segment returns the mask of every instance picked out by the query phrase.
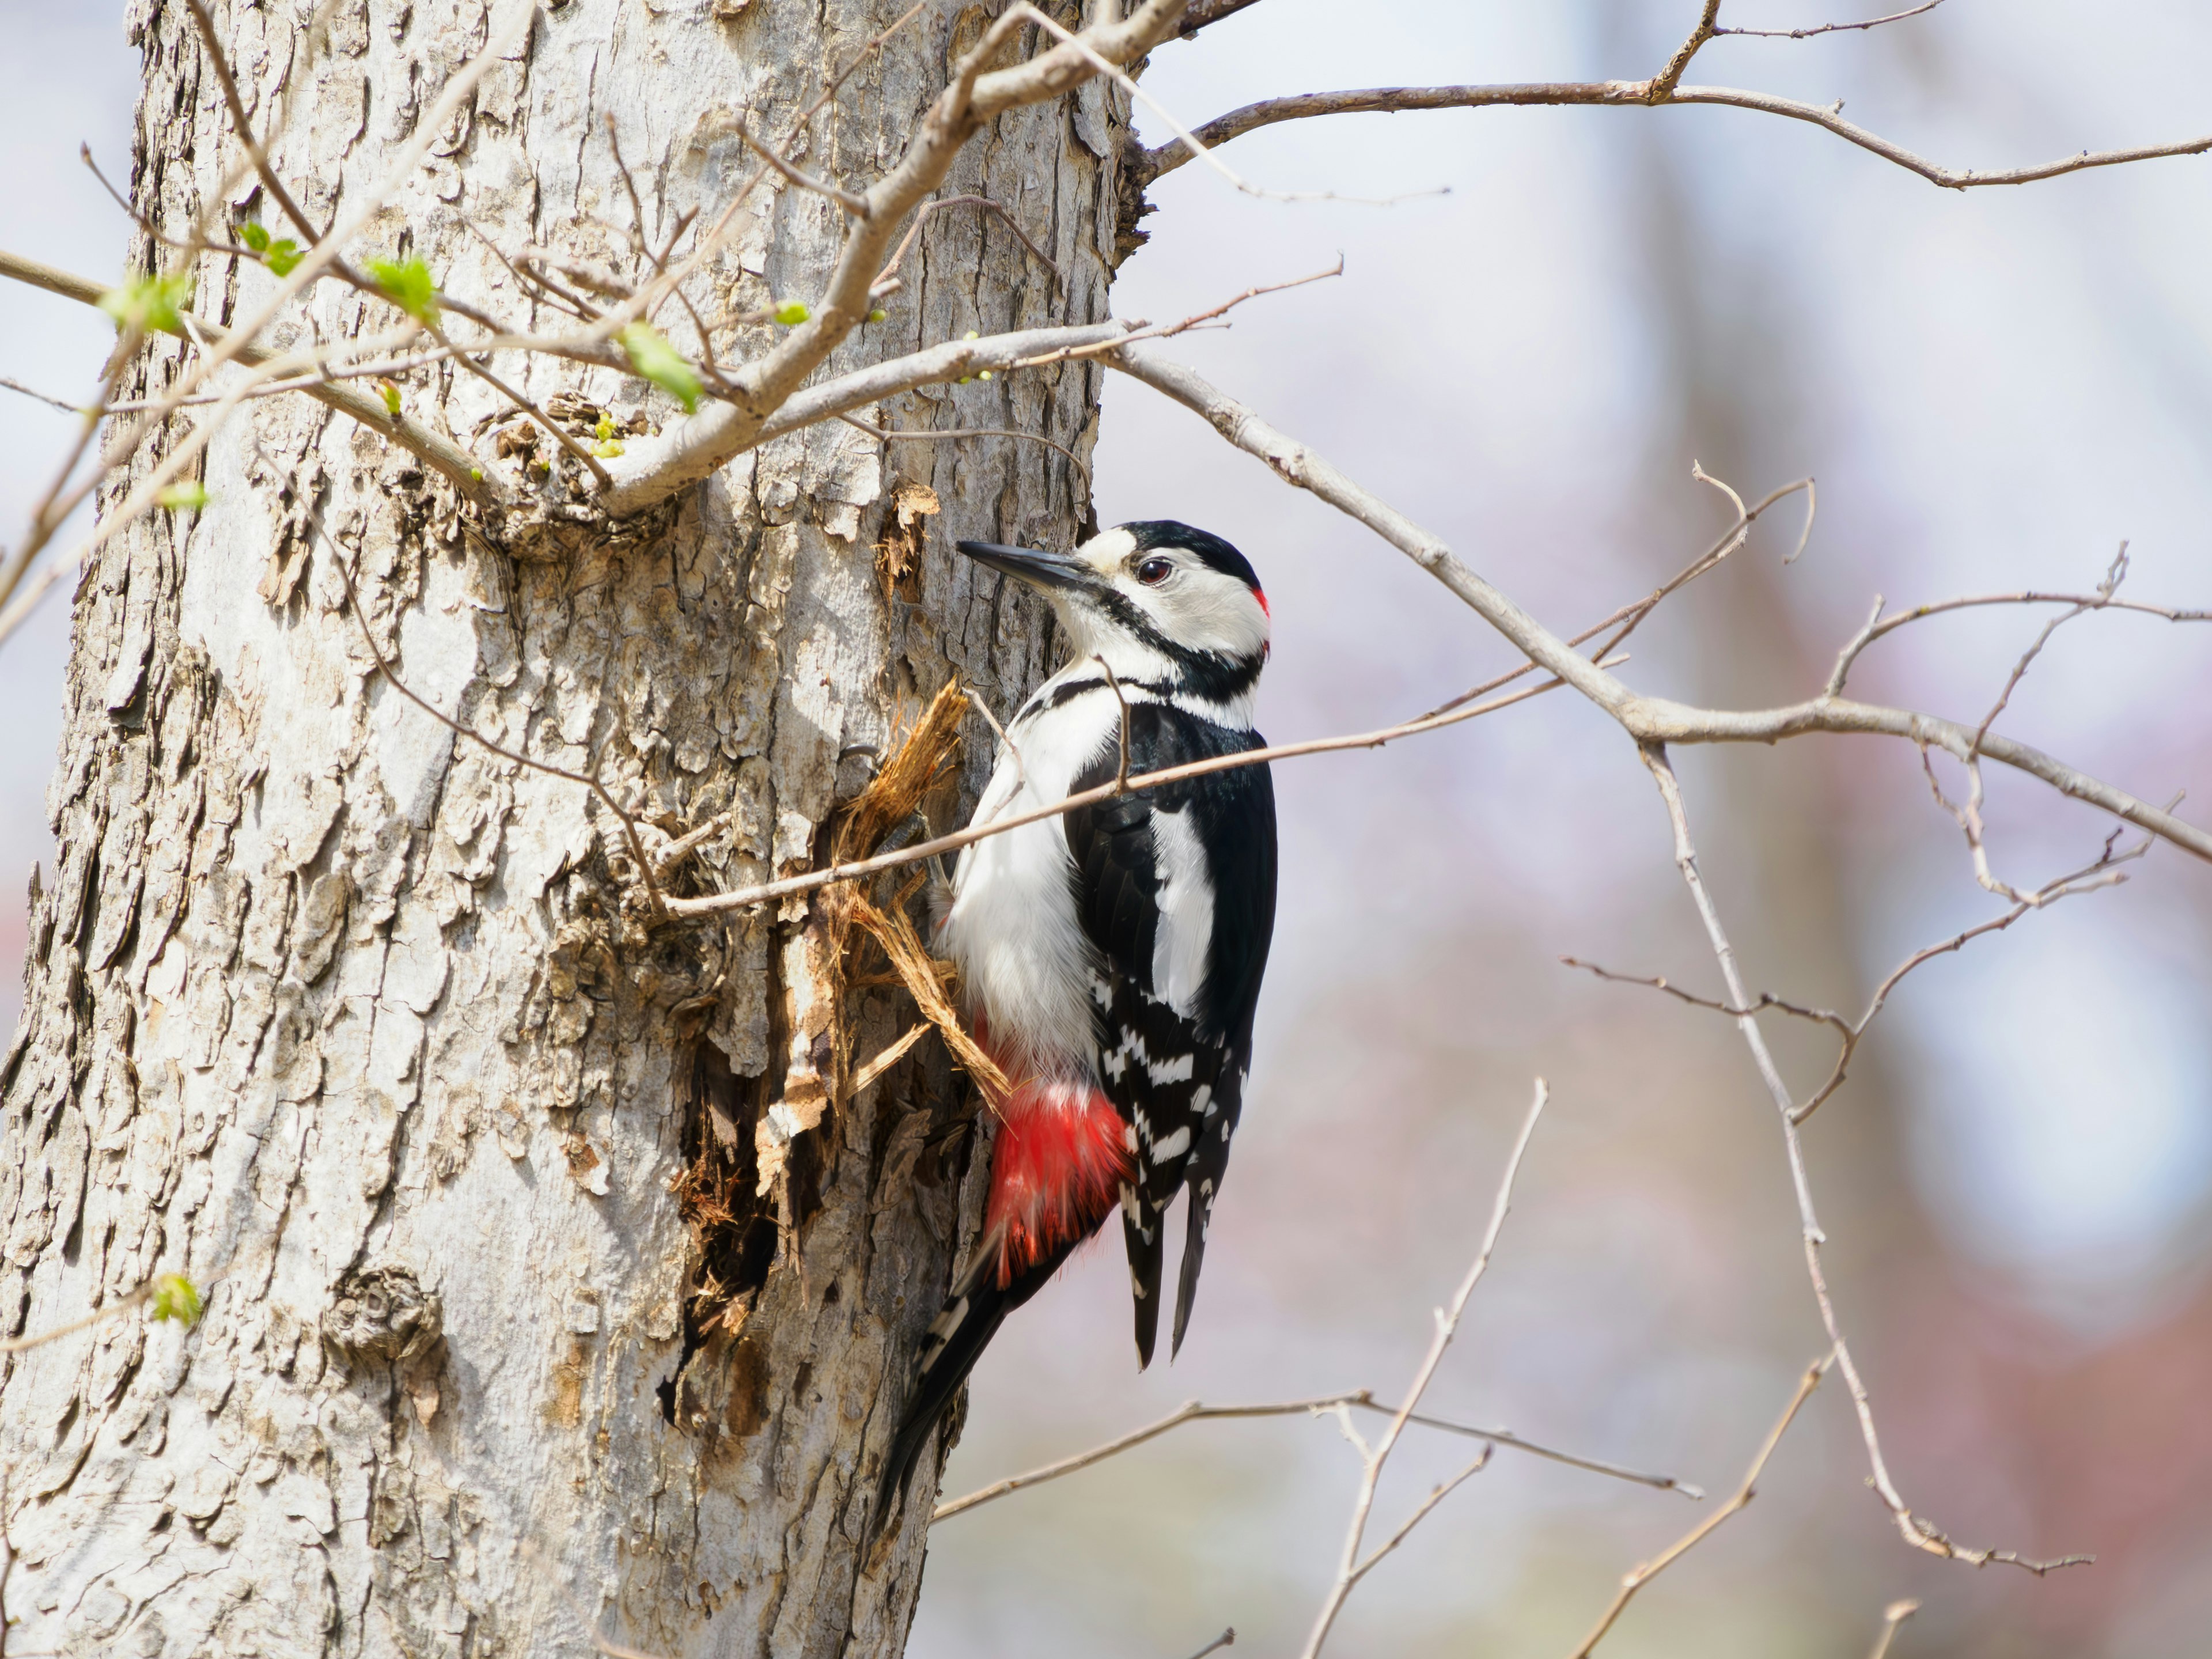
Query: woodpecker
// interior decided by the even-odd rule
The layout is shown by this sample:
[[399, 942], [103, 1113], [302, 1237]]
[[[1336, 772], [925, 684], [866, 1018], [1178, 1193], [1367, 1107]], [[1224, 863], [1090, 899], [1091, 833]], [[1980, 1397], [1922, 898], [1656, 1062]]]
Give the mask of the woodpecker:
[[[1171, 1357], [1183, 1340], [1249, 1065], [1255, 1011], [1273, 930], [1277, 860], [1273, 782], [1263, 763], [1119, 796], [969, 844], [961, 854], [937, 943], [957, 965], [967, 1018], [1013, 1085], [995, 1136], [983, 1237], [930, 1331], [912, 1398], [884, 1470], [874, 1524], [882, 1525], [936, 1424], [996, 1331], [1118, 1207], [1131, 1270], [1139, 1367], [1152, 1362], [1160, 1319], [1165, 1212], [1179, 1192], [1188, 1191]], [[1144, 772], [1262, 747], [1252, 724], [1253, 697], [1269, 650], [1270, 613], [1259, 579], [1244, 556], [1222, 538], [1175, 521], [1136, 521], [1102, 533], [1069, 555], [963, 540], [960, 552], [1042, 593], [1072, 646], [1070, 661], [1030, 696], [1014, 719], [973, 821], [978, 827]]]

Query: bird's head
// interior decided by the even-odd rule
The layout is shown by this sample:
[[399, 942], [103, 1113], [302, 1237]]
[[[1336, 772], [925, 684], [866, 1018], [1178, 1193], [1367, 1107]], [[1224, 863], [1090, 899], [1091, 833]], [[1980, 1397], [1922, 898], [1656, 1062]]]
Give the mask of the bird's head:
[[1166, 684], [1213, 702], [1232, 703], [1248, 699], [1269, 650], [1270, 614], [1257, 574], [1239, 550], [1218, 537], [1174, 520], [1131, 522], [1103, 532], [1068, 555], [971, 541], [957, 543], [960, 552], [1036, 587], [1050, 601], [1079, 657], [1100, 656], [1124, 679]]

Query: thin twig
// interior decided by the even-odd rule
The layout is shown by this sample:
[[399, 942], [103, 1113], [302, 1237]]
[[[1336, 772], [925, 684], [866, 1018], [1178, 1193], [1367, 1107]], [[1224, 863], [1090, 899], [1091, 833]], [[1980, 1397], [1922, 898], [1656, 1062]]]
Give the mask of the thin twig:
[[1837, 32], [1864, 31], [1928, 13], [1942, 4], [1944, 0], [1923, 0], [1923, 3], [1881, 16], [1858, 21], [1837, 22], [1787, 30], [1731, 27], [1715, 27], [1713, 35], [1754, 38], [1782, 38], [1801, 40]]
[[896, 430], [879, 427], [851, 414], [842, 414], [836, 417], [882, 442], [923, 441], [941, 441], [981, 437], [1000, 436], [1038, 443], [1052, 449], [1065, 458], [1081, 477], [1086, 493], [1092, 487], [1089, 470], [1070, 447], [1042, 435], [1007, 428], [969, 428], [946, 429]]
[[[2032, 644], [2015, 663], [1997, 699], [1978, 728], [1968, 750], [1969, 763], [1978, 757], [1990, 729], [2007, 707], [2013, 694], [2057, 629], [2098, 606], [2084, 602], [2046, 623]], [[2129, 544], [2124, 540], [2097, 591], [2099, 602], [2109, 605], [2127, 573]]]
[[[1503, 106], [1674, 107], [1714, 106], [1740, 108], [1808, 123], [1942, 187], [1958, 190], [2036, 182], [2094, 168], [2212, 151], [2212, 135], [2163, 144], [2078, 153], [2051, 162], [1986, 171], [1947, 167], [1841, 117], [1838, 108], [1748, 90], [1711, 86], [1680, 86], [1655, 100], [1651, 82], [1617, 81], [1379, 88], [1276, 98], [1243, 106], [1196, 129], [1191, 140], [1210, 153], [1242, 134], [1282, 122], [1343, 113], [1392, 113], [1413, 111]], [[1180, 138], [1146, 151], [1143, 166], [1154, 179], [1176, 169], [1192, 157]]]
[[1190, 1656], [1190, 1659], [1207, 1659], [1209, 1656], [1222, 1649], [1233, 1645], [1237, 1640], [1236, 1630], [1233, 1626], [1225, 1628], [1220, 1635]]
[[[1435, 1310], [1435, 1334], [1402, 1403], [1373, 1449], [1362, 1450], [1363, 1468], [1336, 1577], [1316, 1618], [1303, 1652], [1303, 1659], [1316, 1659], [1351, 1591], [1379, 1556], [1398, 1542], [1403, 1530], [1381, 1553], [1363, 1561], [1361, 1547], [1383, 1468], [1436, 1372], [1457, 1330], [1469, 1298], [1486, 1269], [1510, 1208], [1513, 1186], [1523, 1158], [1548, 1098], [1548, 1086], [1540, 1077], [1535, 1082], [1533, 1101], [1507, 1160], [1480, 1247], [1448, 1309]], [[1346, 1419], [1346, 1431], [1356, 1445], [1360, 1443]], [[1480, 1460], [1458, 1478], [1462, 1480], [1480, 1466]]]
[[[1311, 491], [1389, 541], [1491, 623], [1526, 656], [1559, 677], [1612, 716], [1639, 744], [1771, 742], [1814, 732], [1876, 733], [1930, 744], [1963, 758], [1971, 740], [1970, 728], [1924, 714], [1825, 696], [1798, 704], [1758, 710], [1708, 710], [1639, 694], [1582, 655], [1455, 555], [1449, 544], [1350, 479], [1310, 447], [1291, 438], [1188, 369], [1132, 347], [1103, 354], [1103, 362], [1163, 392], [1201, 416], [1232, 444], [1264, 461], [1287, 483]], [[2027, 744], [1991, 733], [1983, 744], [1984, 753], [2212, 862], [2212, 834]]]
[[50, 395], [9, 377], [0, 376], [0, 386], [69, 414], [81, 415], [85, 412], [77, 406], [60, 398]]
[[865, 220], [872, 216], [868, 199], [803, 171], [758, 140], [741, 120], [737, 125], [737, 134], [742, 143], [774, 169], [793, 184], [832, 200], [854, 216]]
[[999, 215], [1026, 249], [1049, 270], [1056, 281], [1062, 279], [1060, 266], [1030, 237], [1008, 208], [987, 195], [970, 193], [926, 201], [917, 210], [912, 223], [890, 258], [871, 284], [871, 294], [884, 295], [893, 290], [886, 285], [891, 283], [902, 260], [933, 213], [957, 205], [977, 205]]
[[666, 915], [666, 902], [655, 878], [653, 863], [647, 856], [635, 822], [599, 779], [596, 772], [580, 773], [508, 750], [443, 712], [406, 684], [379, 647], [356, 592], [348, 561], [325, 530], [319, 514], [309, 517], [309, 529], [330, 552], [346, 592], [348, 603], [380, 675], [398, 695], [460, 737], [469, 739], [492, 754], [530, 769], [580, 785], [590, 790], [617, 820], [647, 891], [649, 905], [656, 917]]
[[1116, 701], [1120, 711], [1118, 728], [1119, 752], [1117, 770], [1111, 793], [1117, 796], [1127, 793], [1129, 787], [1130, 749], [1130, 706], [1111, 665], [1102, 653], [1092, 657], [1100, 667]]
[[[1236, 1406], [1207, 1406], [1194, 1399], [1165, 1417], [1091, 1449], [1006, 1479], [939, 1505], [933, 1513], [932, 1524], [1005, 1496], [1085, 1469], [1190, 1422], [1215, 1419], [1318, 1415], [1346, 1407], [1395, 1417], [1398, 1407], [1376, 1401], [1371, 1390], [1364, 1389], [1304, 1400]], [[1407, 1418], [1409, 1424], [1505, 1447], [1548, 1461], [1660, 1491], [1671, 1491], [1695, 1502], [1705, 1495], [1698, 1485], [1668, 1475], [1650, 1474], [1552, 1448], [1524, 1438], [1510, 1431], [1465, 1424], [1415, 1412]]]
[[[1109, 782], [1012, 817], [978, 824], [913, 846], [724, 894], [669, 900], [671, 915], [687, 917], [743, 908], [872, 875], [954, 851], [976, 842], [1104, 801], [1118, 793]], [[1211, 757], [1129, 777], [1127, 788], [1141, 791], [1213, 773], [1316, 754], [1383, 746], [1389, 743], [1495, 712], [1559, 688], [1560, 682], [1553, 679], [1441, 715], [1430, 717], [1379, 731], [1284, 744]]]
[[1838, 1356], [1834, 1352], [1811, 1364], [1802, 1376], [1794, 1395], [1757, 1453], [1736, 1492], [1657, 1557], [1634, 1568], [1624, 1577], [1614, 1599], [1569, 1659], [1585, 1659], [1609, 1631], [1638, 1590], [1750, 1503], [1756, 1493], [1756, 1483], [1788, 1427]]
[[1965, 609], [2001, 605], [2065, 605], [2086, 610], [2109, 610], [2150, 616], [2177, 623], [2212, 622], [2212, 610], [2169, 607], [2099, 595], [2024, 590], [2012, 592], [1960, 597], [1928, 604], [1886, 617], [1882, 616], [1882, 598], [1876, 594], [1874, 610], [1867, 623], [1843, 647], [1826, 687], [1826, 696], [1839, 695], [1850, 670], [1867, 647], [1899, 629], [1930, 617]]
[[1978, 1566], [1996, 1561], [2020, 1566], [2039, 1576], [2061, 1566], [2085, 1563], [2094, 1558], [2073, 1555], [2046, 1562], [2027, 1559], [2010, 1551], [1991, 1551], [1960, 1546], [1913, 1511], [1902, 1498], [1887, 1468], [1867, 1392], [1844, 1336], [1826, 1282], [1819, 1249], [1827, 1241], [1815, 1214], [1792, 1095], [1781, 1076], [1754, 1017], [1726, 932], [1703, 882], [1678, 781], [1663, 746], [1646, 744], [1639, 750], [1657, 786], [1672, 827], [1677, 866], [1693, 900], [1720, 969], [1736, 1023], [1778, 1112], [1796, 1200], [1808, 1273], [1834, 1355], [1852, 1396], [1870, 1467], [1870, 1483], [1893, 1516], [1902, 1538], [1917, 1549]]

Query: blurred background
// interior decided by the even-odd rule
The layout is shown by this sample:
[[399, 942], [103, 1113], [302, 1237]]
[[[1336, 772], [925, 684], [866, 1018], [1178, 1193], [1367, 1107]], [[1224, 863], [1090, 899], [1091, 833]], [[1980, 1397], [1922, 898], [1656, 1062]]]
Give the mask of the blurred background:
[[[2212, 158], [2151, 162], [2014, 189], [1947, 193], [1813, 129], [1734, 110], [1491, 110], [1297, 123], [1238, 140], [1226, 159], [1260, 185], [1370, 197], [1449, 188], [1389, 206], [1254, 201], [1194, 165], [1161, 181], [1116, 308], [1164, 319], [1346, 257], [1342, 278], [1259, 301], [1169, 348], [1428, 526], [1553, 627], [1573, 632], [1674, 572], [1729, 522], [1692, 459], [1752, 497], [1810, 472], [1821, 507], [1802, 559], [1794, 506], [1638, 635], [1626, 678], [1650, 692], [1746, 707], [1809, 696], [1869, 606], [2031, 587], [2089, 590], [2126, 539], [2136, 599], [2212, 605]], [[1180, 1361], [1134, 1375], [1119, 1247], [1093, 1249], [1003, 1334], [979, 1371], [948, 1494], [1078, 1450], [1174, 1407], [1368, 1389], [1395, 1400], [1474, 1249], [1535, 1075], [1553, 1085], [1498, 1255], [1430, 1398], [1433, 1410], [1729, 1492], [1821, 1339], [1773, 1114], [1735, 1035], [1715, 1016], [1562, 967], [1563, 954], [1719, 994], [1648, 775], [1608, 721], [1559, 696], [1400, 747], [1281, 766], [1284, 896], [1244, 1129], [1213, 1231], [1201, 1309]], [[1807, 1135], [1832, 1284], [1907, 1500], [1965, 1545], [2099, 1559], [2045, 1579], [1912, 1553], [1871, 1492], [1846, 1391], [1832, 1378], [1799, 1418], [1749, 1509], [1643, 1594], [1606, 1644], [1614, 1655], [1863, 1655], [1893, 1598], [1921, 1599], [1893, 1653], [2148, 1658], [2204, 1653], [2212, 1626], [2212, 871], [2160, 848], [2118, 889], [2070, 900], [1914, 974]], [[945, 1522], [934, 1540], [913, 1654], [1176, 1656], [1235, 1625], [1242, 1650], [1295, 1650], [1332, 1573], [1358, 1469], [1333, 1423], [1296, 1419], [1193, 1425], [1106, 1465]], [[1949, 166], [1996, 167], [2212, 131], [2212, 15], [2174, 1], [1954, 0], [1881, 31], [1710, 46], [1688, 77], [1814, 100]], [[1904, 956], [2000, 911], [1902, 744], [1829, 738], [1677, 757], [1705, 869], [1753, 988], [1852, 1012]], [[1279, 741], [1402, 719], [1511, 664], [1510, 653], [1401, 556], [1135, 384], [1114, 381], [1097, 473], [1101, 520], [1178, 516], [1227, 535], [1262, 569], [1279, 627], [1262, 724]], [[1699, 1518], [1685, 1499], [1503, 1452], [1354, 1593], [1333, 1652], [1569, 1650], [1627, 1569]], [[1145, 86], [1190, 125], [1273, 94], [1389, 83], [1644, 76], [1688, 29], [1690, 0], [1368, 5], [1270, 0], [1153, 58]], [[112, 7], [3, 5], [1, 241], [94, 273], [118, 268], [125, 226], [74, 159], [81, 138], [125, 173], [135, 64]], [[2013, 700], [2002, 728], [2201, 823], [2212, 812], [2212, 632], [2112, 613], [2063, 629]], [[64, 605], [0, 651], [0, 1024], [13, 1025], [27, 866], [47, 857], [41, 801], [58, 729]], [[1852, 678], [1859, 695], [1978, 720], [2049, 612], [1999, 609], [1926, 621], [1875, 647]], [[2016, 778], [1990, 776], [1990, 850], [2000, 874], [2029, 886], [2094, 858], [2106, 823]], [[82, 397], [109, 333], [95, 313], [15, 291], [0, 327], [0, 375]], [[0, 390], [0, 489], [15, 528], [68, 434], [68, 416]], [[1463, 1443], [1413, 1433], [1384, 1487], [1381, 1533], [1464, 1456]], [[1769, 1032], [1801, 1093], [1826, 1074], [1831, 1040], [1774, 1019]], [[1793, 0], [1730, 0], [1724, 23], [1791, 28], [1851, 15]]]

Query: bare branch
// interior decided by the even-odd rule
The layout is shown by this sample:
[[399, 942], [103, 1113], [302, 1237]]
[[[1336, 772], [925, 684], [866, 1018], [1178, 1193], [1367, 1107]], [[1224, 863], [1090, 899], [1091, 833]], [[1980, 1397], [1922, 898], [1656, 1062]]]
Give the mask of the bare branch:
[[1208, 1659], [1208, 1656], [1222, 1649], [1233, 1645], [1237, 1639], [1235, 1628], [1231, 1626], [1227, 1628], [1218, 1637], [1191, 1656], [1191, 1659]]
[[[375, 394], [334, 382], [319, 381], [296, 388], [410, 451], [447, 478], [468, 498], [479, 501], [498, 499], [501, 489], [470, 452], [421, 423], [392, 414]], [[96, 308], [108, 286], [0, 249], [0, 275]], [[239, 342], [230, 354], [231, 359], [246, 366], [261, 366], [277, 359], [279, 353], [248, 340]], [[228, 343], [234, 332], [197, 314], [183, 313], [189, 326], [213, 343]], [[166, 409], [183, 405], [173, 392], [155, 407]], [[182, 327], [174, 333], [190, 338]]]
[[[1548, 1086], [1540, 1077], [1535, 1081], [1533, 1101], [1506, 1163], [1480, 1247], [1448, 1308], [1435, 1310], [1435, 1333], [1403, 1402], [1371, 1450], [1363, 1450], [1363, 1470], [1335, 1580], [1320, 1610], [1303, 1651], [1303, 1659], [1316, 1659], [1352, 1589], [1380, 1556], [1396, 1546], [1404, 1534], [1404, 1528], [1375, 1555], [1363, 1561], [1361, 1547], [1382, 1470], [1453, 1340], [1472, 1293], [1486, 1271], [1510, 1208], [1513, 1186], [1531, 1138], [1548, 1099]], [[1455, 1486], [1482, 1465], [1480, 1458], [1451, 1483]], [[1417, 1520], [1441, 1499], [1438, 1492], [1422, 1508]]]
[[934, 428], [896, 430], [879, 427], [847, 413], [836, 417], [882, 442], [917, 441], [944, 441], [971, 438], [998, 436], [1037, 443], [1055, 451], [1066, 459], [1080, 477], [1087, 491], [1091, 487], [1091, 471], [1071, 448], [1043, 435], [1007, 428]]
[[1919, 606], [1911, 611], [1883, 617], [1881, 596], [1876, 595], [1875, 609], [1867, 623], [1844, 647], [1826, 688], [1826, 696], [1838, 696], [1858, 657], [1872, 643], [1899, 629], [1929, 617], [1965, 609], [2002, 605], [2065, 605], [2086, 610], [2112, 610], [2154, 617], [2175, 623], [2212, 622], [2212, 610], [2166, 607], [2109, 596], [2024, 590], [2013, 592], [1954, 598]]
[[[1395, 1415], [1398, 1408], [1376, 1401], [1370, 1389], [1310, 1399], [1237, 1406], [1207, 1406], [1194, 1399], [1162, 1419], [1090, 1449], [1024, 1473], [939, 1504], [933, 1513], [933, 1524], [1004, 1496], [1087, 1468], [1192, 1421], [1320, 1414], [1342, 1408]], [[1545, 1446], [1502, 1429], [1480, 1427], [1416, 1413], [1407, 1418], [1410, 1424], [1507, 1447], [1540, 1458], [1660, 1491], [1673, 1491], [1695, 1502], [1705, 1495], [1698, 1486], [1668, 1475], [1650, 1474]]]
[[855, 216], [865, 220], [872, 216], [868, 199], [804, 172], [759, 141], [741, 120], [736, 132], [742, 142], [770, 167], [796, 185], [829, 198]]
[[1836, 1357], [1833, 1353], [1813, 1363], [1801, 1376], [1796, 1390], [1754, 1457], [1737, 1492], [1658, 1557], [1638, 1565], [1625, 1577], [1614, 1599], [1589, 1635], [1573, 1652], [1570, 1659], [1585, 1659], [1609, 1631], [1638, 1590], [1750, 1503], [1756, 1493], [1756, 1483], [1780, 1440]]
[[1011, 210], [994, 199], [983, 194], [972, 193], [930, 200], [922, 204], [891, 258], [870, 286], [872, 295], [889, 294], [900, 264], [933, 214], [957, 205], [975, 205], [998, 215], [1031, 255], [1045, 265], [1057, 281], [1062, 278], [1059, 264], [1030, 237]]
[[[1014, 816], [1000, 817], [898, 850], [781, 878], [730, 893], [668, 901], [668, 914], [679, 919], [744, 908], [938, 857], [976, 842], [1104, 801], [1121, 792], [1110, 781]], [[1128, 777], [1127, 788], [1141, 791], [1198, 776], [1313, 754], [1383, 746], [1389, 743], [1492, 713], [1559, 688], [1554, 679], [1474, 705], [1373, 732], [1287, 744], [1206, 758]]]
[[985, 73], [986, 66], [1027, 19], [1018, 8], [1000, 17], [955, 68], [951, 83], [925, 113], [918, 133], [892, 171], [862, 194], [867, 213], [853, 218], [826, 290], [809, 316], [769, 352], [732, 373], [730, 399], [697, 415], [656, 444], [639, 444], [599, 502], [613, 517], [627, 516], [665, 499], [758, 441], [763, 427], [866, 317], [872, 304], [871, 290], [900, 223], [939, 186], [966, 143], [984, 124], [1004, 111], [1054, 98], [1093, 77], [1096, 62], [1119, 63], [1140, 55], [1170, 33], [1182, 18], [1184, 0], [1146, 0], [1127, 20], [1100, 21], [1077, 38], [1011, 69]]
[[1185, 40], [1192, 39], [1203, 28], [1257, 3], [1259, 0], [1193, 0], [1187, 9], [1182, 21], [1176, 32], [1177, 37]]
[[[1705, 710], [1638, 694], [1578, 653], [1458, 559], [1444, 542], [1351, 480], [1314, 451], [1279, 431], [1188, 369], [1127, 347], [1102, 354], [1102, 360], [1182, 403], [1206, 419], [1231, 443], [1263, 460], [1287, 483], [1308, 489], [1370, 528], [1441, 581], [1530, 658], [1612, 714], [1639, 744], [1770, 742], [1816, 732], [1890, 735], [1942, 749], [1964, 760], [1972, 750], [1970, 729], [1937, 717], [1823, 695], [1808, 702], [1759, 711]], [[1980, 752], [2212, 861], [2212, 834], [2027, 745], [1990, 733]]]
[[[1247, 132], [1281, 122], [1340, 113], [1391, 113], [1425, 110], [1500, 106], [1672, 107], [1705, 105], [1741, 108], [1813, 125], [1942, 187], [1954, 189], [2026, 184], [2094, 168], [2199, 154], [2212, 149], [2212, 135], [2162, 144], [2077, 153], [2050, 162], [1987, 171], [1946, 167], [1841, 117], [1838, 106], [1816, 105], [1752, 90], [1707, 86], [1679, 86], [1655, 99], [1653, 82], [1599, 82], [1380, 88], [1281, 97], [1246, 106], [1206, 124], [1192, 134], [1193, 142], [1210, 151]], [[1152, 178], [1170, 173], [1191, 157], [1179, 140], [1147, 150], [1145, 161]]]
[[1907, 1506], [1887, 1471], [1866, 1390], [1840, 1326], [1826, 1281], [1819, 1249], [1827, 1241], [1815, 1214], [1794, 1103], [1756, 1022], [1726, 932], [1703, 882], [1678, 782], [1663, 747], [1646, 744], [1640, 752], [1662, 795], [1672, 827], [1677, 866], [1698, 911], [1723, 979], [1740, 1031], [1778, 1111], [1797, 1202], [1807, 1271], [1836, 1361], [1849, 1385], [1869, 1461], [1872, 1485], [1907, 1543], [1929, 1553], [1978, 1566], [1996, 1561], [2020, 1566], [2039, 1576], [2062, 1566], [2085, 1563], [2094, 1558], [2073, 1555], [2046, 1562], [2027, 1559], [2012, 1552], [1977, 1549], [1959, 1546]]

